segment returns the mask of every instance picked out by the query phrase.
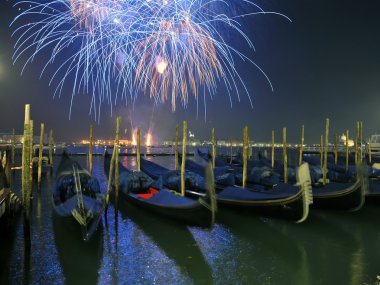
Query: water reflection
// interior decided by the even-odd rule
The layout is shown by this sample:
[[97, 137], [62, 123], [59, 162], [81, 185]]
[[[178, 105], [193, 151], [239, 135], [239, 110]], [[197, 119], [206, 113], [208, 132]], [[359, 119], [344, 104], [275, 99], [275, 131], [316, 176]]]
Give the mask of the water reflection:
[[216, 283], [242, 284], [305, 284], [306, 277], [299, 283], [299, 269], [303, 263], [304, 256], [302, 250], [298, 245], [296, 241], [267, 225], [266, 220], [254, 215], [243, 215], [234, 211], [228, 210], [221, 210], [218, 214], [217, 225], [210, 231], [199, 229], [192, 229], [193, 234], [214, 271], [213, 277]]
[[[0, 235], [0, 284], [6, 284], [10, 283], [11, 254], [14, 246], [17, 232], [17, 226], [16, 226], [19, 222], [21, 216], [18, 216], [8, 220], [2, 220], [0, 223], [1, 232]], [[6, 232], [6, 234], [3, 233]]]
[[298, 244], [302, 246], [307, 257], [304, 260], [309, 263], [304, 265], [304, 270], [308, 270], [309, 274], [309, 284], [351, 284], [351, 266], [352, 256], [359, 248], [358, 240], [348, 231], [338, 225], [333, 224], [328, 217], [319, 214], [320, 212], [316, 210], [311, 213], [307, 221], [301, 225], [281, 223], [277, 221], [271, 221], [270, 225], [288, 236], [294, 237]]
[[[132, 234], [133, 242], [137, 244], [142, 243], [141, 229], [144, 235], [152, 242], [170, 259], [174, 261], [176, 267], [181, 275], [187, 277], [196, 284], [212, 284], [212, 275], [210, 266], [206, 261], [193, 236], [185, 225], [181, 223], [174, 222], [168, 219], [162, 218], [146, 212], [139, 208], [122, 200], [119, 205], [119, 209], [123, 220], [130, 219], [133, 223], [135, 227]], [[159, 261], [152, 256], [151, 261], [147, 262], [155, 262]], [[173, 268], [163, 268], [163, 270], [169, 271]], [[173, 273], [168, 273], [169, 276]]]
[[328, 213], [320, 212], [319, 215], [328, 220], [336, 226], [342, 228], [353, 236], [357, 243], [357, 248], [349, 251], [351, 255], [350, 264], [350, 284], [361, 284], [359, 283], [375, 284], [380, 271], [378, 264], [375, 262], [369, 262], [372, 260], [376, 260], [379, 258], [380, 250], [380, 246], [379, 223], [377, 218], [379, 214], [379, 208], [374, 205], [367, 205], [360, 210], [360, 211], [352, 213], [348, 212], [338, 212]]
[[97, 284], [98, 280], [98, 273], [102, 258], [103, 252], [103, 228], [101, 225], [88, 242], [83, 241], [79, 225], [71, 217], [67, 218], [63, 218], [53, 214], [54, 239], [57, 247], [59, 261], [62, 267], [65, 280], [65, 284]]

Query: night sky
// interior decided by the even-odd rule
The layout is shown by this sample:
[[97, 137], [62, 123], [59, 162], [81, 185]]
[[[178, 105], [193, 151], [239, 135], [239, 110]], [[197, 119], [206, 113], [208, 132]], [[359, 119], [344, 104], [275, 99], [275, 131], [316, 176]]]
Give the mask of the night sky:
[[232, 109], [225, 88], [221, 85], [216, 96], [207, 100], [207, 118], [201, 105], [197, 119], [195, 99], [191, 98], [186, 110], [180, 105], [173, 114], [169, 104], [156, 106], [145, 96], [140, 96], [134, 107], [121, 102], [113, 107], [112, 118], [110, 105], [104, 104], [99, 124], [89, 112], [90, 96], [83, 94], [76, 95], [70, 121], [69, 114], [71, 94], [62, 94], [62, 98], [53, 98], [54, 87], [48, 87], [49, 75], [39, 79], [41, 67], [38, 63], [29, 66], [21, 77], [21, 64], [12, 65], [13, 46], [17, 38], [11, 38], [12, 29], [8, 27], [17, 12], [12, 6], [14, 2], [1, 0], [0, 8], [0, 132], [9, 132], [14, 128], [21, 133], [24, 114], [24, 104], [31, 103], [31, 116], [35, 123], [45, 122], [45, 129], [53, 128], [56, 141], [70, 141], [88, 136], [89, 124], [94, 124], [94, 136], [100, 138], [112, 138], [114, 134], [116, 115], [122, 115], [122, 129], [131, 129], [131, 119], [135, 127], [141, 125], [144, 132], [151, 124], [156, 140], [173, 138], [176, 124], [188, 119], [189, 129], [200, 139], [209, 138], [213, 126], [218, 139], [241, 139], [243, 125], [248, 125], [251, 139], [257, 141], [270, 141], [272, 128], [276, 133], [276, 141], [281, 141], [282, 127], [288, 127], [288, 142], [299, 142], [301, 124], [305, 124], [305, 143], [317, 143], [324, 130], [325, 118], [330, 118], [330, 133], [342, 133], [347, 129], [354, 135], [357, 120], [363, 121], [365, 137], [380, 130], [380, 16], [380, 0], [347, 1], [308, 0], [256, 1], [265, 9], [286, 14], [292, 21], [273, 15], [262, 15], [245, 18], [243, 29], [255, 44], [256, 52], [251, 50], [240, 40], [235, 40], [235, 46], [248, 55], [269, 75], [274, 87], [274, 92], [257, 69], [249, 63], [240, 61], [237, 65], [253, 100], [253, 109], [246, 95], [242, 91], [240, 103], [234, 93]]

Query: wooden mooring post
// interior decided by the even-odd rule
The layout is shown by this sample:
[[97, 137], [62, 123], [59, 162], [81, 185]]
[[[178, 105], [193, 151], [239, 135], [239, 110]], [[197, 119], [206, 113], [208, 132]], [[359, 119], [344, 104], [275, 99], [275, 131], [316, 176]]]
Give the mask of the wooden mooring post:
[[117, 117], [116, 126], [116, 131], [114, 147], [115, 149], [115, 215], [117, 215], [118, 206], [119, 188], [119, 144], [120, 134], [120, 130], [121, 116]]
[[52, 174], [53, 166], [53, 131], [51, 128], [49, 135], [49, 160], [50, 170]]
[[33, 183], [32, 185], [33, 175], [33, 166], [34, 148], [34, 121], [32, 120], [30, 120], [30, 129], [29, 136], [30, 134], [29, 143], [30, 143], [29, 146], [30, 152], [29, 150], [30, 160], [30, 167], [31, 165], [30, 172], [30, 184], [31, 190], [32, 192]]
[[183, 121], [183, 132], [182, 151], [182, 155], [181, 174], [181, 195], [184, 196], [185, 196], [185, 169], [186, 153], [187, 135], [187, 121]]
[[334, 162], [336, 166], [338, 162], [338, 140], [336, 132], [334, 135]]
[[284, 183], [288, 183], [288, 177], [287, 160], [287, 146], [286, 131], [286, 127], [284, 127], [283, 130], [283, 155], [284, 179]]
[[248, 148], [248, 126], [245, 126], [243, 130], [243, 178], [242, 185], [243, 189], [246, 188], [247, 172], [247, 162], [249, 153], [247, 152], [249, 151]]
[[359, 160], [359, 153], [358, 149], [359, 141], [359, 135], [360, 129], [359, 131], [360, 125], [358, 120], [357, 123], [356, 128], [355, 145], [355, 164], [356, 166]]
[[368, 145], [368, 155], [369, 163], [372, 164], [372, 154], [371, 143], [370, 142], [366, 145]]
[[90, 175], [92, 176], [93, 160], [93, 126], [91, 123], [90, 127], [90, 131], [89, 146], [89, 157], [88, 155], [89, 171]]
[[304, 142], [304, 125], [302, 125], [301, 128], [301, 141], [299, 151], [299, 165], [303, 164], [302, 163], [303, 156]]
[[23, 136], [22, 159], [22, 192], [24, 211], [24, 231], [25, 247], [30, 249], [30, 220], [31, 198], [31, 154], [30, 129], [31, 125], [30, 114], [30, 106], [28, 103], [25, 107], [25, 111], [24, 130]]
[[[115, 164], [116, 152], [118, 152], [118, 147], [116, 143], [118, 139], [118, 133], [121, 132], [117, 129], [120, 129], [120, 117], [118, 117], [116, 123], [115, 139], [114, 144], [113, 151], [111, 159], [109, 172], [108, 176], [108, 180], [106, 196], [105, 216], [106, 220], [107, 218], [108, 206], [110, 197], [111, 185], [112, 184], [114, 168]], [[116, 186], [116, 177], [115, 178], [115, 188]], [[118, 165], [118, 161], [116, 161], [117, 166]], [[116, 195], [115, 198], [116, 200]], [[115, 175], [116, 176], [116, 172]]]
[[323, 170], [323, 185], [326, 185], [327, 179], [327, 161], [328, 157], [327, 156], [328, 152], [328, 148], [329, 130], [329, 120], [327, 117], [326, 121], [325, 138], [325, 146], [324, 153]]
[[38, 163], [38, 188], [39, 190], [41, 185], [42, 167], [42, 163], [43, 147], [44, 129], [44, 123], [41, 123], [40, 132], [39, 148]]

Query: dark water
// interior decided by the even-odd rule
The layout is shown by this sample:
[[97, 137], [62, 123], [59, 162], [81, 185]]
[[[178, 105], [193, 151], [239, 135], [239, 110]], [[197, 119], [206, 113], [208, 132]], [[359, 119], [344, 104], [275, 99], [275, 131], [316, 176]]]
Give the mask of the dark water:
[[[380, 273], [380, 206], [367, 205], [359, 212], [344, 212], [312, 210], [308, 220], [302, 224], [221, 210], [218, 214], [217, 222], [212, 230], [185, 226], [160, 217], [156, 217], [120, 200], [120, 210], [116, 215], [112, 203], [108, 212], [108, 223], [103, 219], [102, 227], [89, 243], [82, 242], [80, 231], [68, 230], [52, 216], [50, 193], [54, 181], [53, 177], [46, 176], [43, 181], [41, 191], [35, 190], [33, 196], [33, 211], [31, 252], [25, 252], [24, 247], [22, 217], [16, 222], [13, 239], [11, 233], [1, 232], [0, 284], [269, 284], [295, 285], [322, 284], [379, 284], [377, 277]], [[95, 156], [94, 161], [94, 174], [100, 181], [105, 193], [107, 181], [103, 172], [103, 157]], [[152, 159], [164, 165], [173, 166], [173, 157], [153, 157]], [[136, 163], [134, 157], [120, 157], [124, 164], [136, 169]], [[83, 166], [87, 166], [86, 157], [75, 157]], [[20, 193], [20, 181], [13, 186], [16, 192]], [[20, 173], [16, 173], [16, 181], [19, 181]], [[55, 166], [59, 161], [58, 155], [55, 159]]]

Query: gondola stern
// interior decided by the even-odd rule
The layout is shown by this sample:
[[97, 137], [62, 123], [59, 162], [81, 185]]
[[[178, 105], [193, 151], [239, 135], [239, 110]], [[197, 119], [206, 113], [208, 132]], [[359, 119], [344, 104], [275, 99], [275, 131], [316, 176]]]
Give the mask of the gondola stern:
[[357, 166], [357, 183], [360, 184], [356, 187], [360, 187], [360, 200], [358, 206], [351, 209], [350, 208], [350, 212], [354, 212], [359, 210], [364, 206], [365, 202], [365, 194], [369, 192], [369, 190], [368, 169], [364, 163], [360, 162]]
[[211, 218], [210, 227], [213, 227], [214, 224], [217, 211], [217, 204], [215, 188], [215, 184], [213, 171], [212, 167], [211, 162], [209, 162], [206, 167], [206, 171], [205, 175], [206, 179], [206, 184], [207, 196], [204, 198], [199, 198], [199, 202], [208, 209], [211, 213]]
[[302, 192], [303, 214], [301, 218], [295, 223], [300, 223], [304, 222], [307, 218], [309, 214], [310, 205], [313, 203], [313, 197], [311, 184], [311, 180], [308, 163], [304, 163], [298, 168], [297, 175], [297, 183], [301, 188]]

